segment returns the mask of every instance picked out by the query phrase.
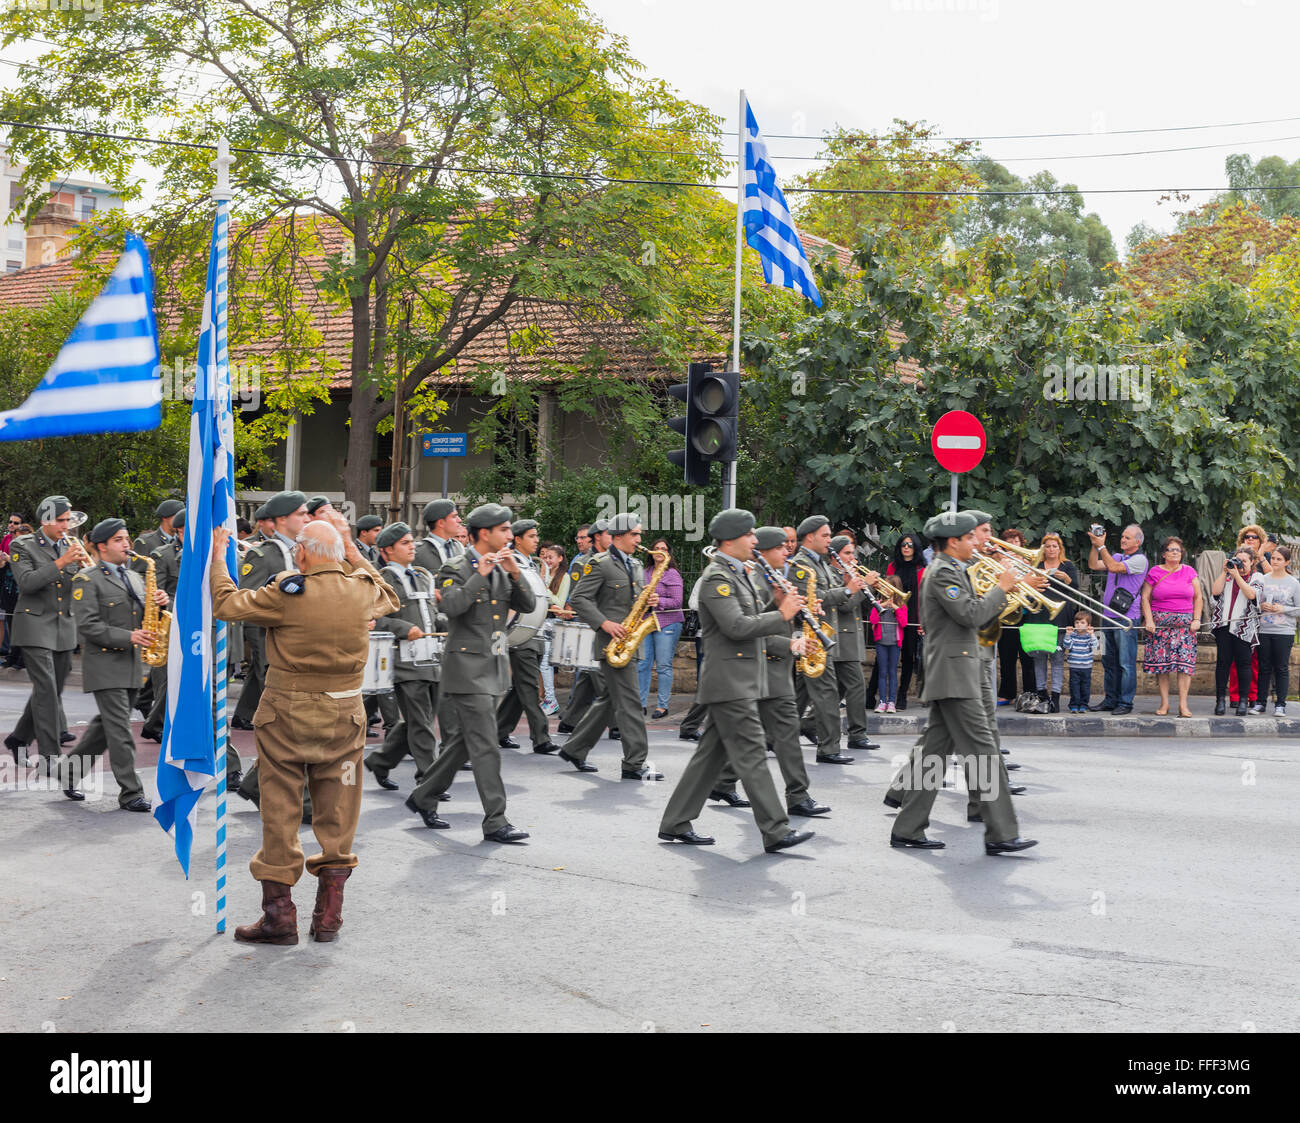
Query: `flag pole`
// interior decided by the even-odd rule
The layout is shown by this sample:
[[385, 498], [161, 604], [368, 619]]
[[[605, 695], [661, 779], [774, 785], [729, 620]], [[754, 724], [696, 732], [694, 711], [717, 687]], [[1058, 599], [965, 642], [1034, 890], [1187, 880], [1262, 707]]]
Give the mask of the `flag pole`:
[[[226, 929], [227, 758], [228, 740], [227, 707], [227, 669], [229, 624], [218, 619], [215, 623], [214, 682], [214, 726], [216, 787], [216, 932], [221, 935]], [[211, 196], [217, 207], [218, 224], [228, 236], [228, 204], [232, 197], [229, 182], [229, 169], [232, 162], [225, 134], [218, 138], [217, 157], [210, 163], [216, 172], [216, 186]], [[225, 399], [229, 382], [227, 338], [220, 329], [224, 318], [217, 315], [216, 302], [228, 298], [227, 276], [218, 275], [213, 296], [213, 329], [216, 334], [217, 382], [218, 392]], [[225, 456], [224, 442], [217, 454]], [[219, 414], [225, 415], [219, 404]]]
[[[733, 322], [732, 370], [740, 371], [741, 272], [742, 268], [744, 189], [744, 163], [746, 128], [746, 99], [745, 92], [742, 88], [739, 93], [739, 101], [737, 139], [737, 190], [735, 236], [735, 264]], [[736, 460], [725, 465], [723, 506], [730, 509], [736, 505]]]

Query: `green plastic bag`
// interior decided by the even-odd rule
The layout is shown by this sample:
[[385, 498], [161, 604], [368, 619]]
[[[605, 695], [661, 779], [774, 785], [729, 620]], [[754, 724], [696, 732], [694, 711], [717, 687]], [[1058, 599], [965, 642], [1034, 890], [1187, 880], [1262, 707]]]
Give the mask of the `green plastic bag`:
[[1059, 641], [1059, 629], [1055, 624], [1035, 623], [1020, 625], [1020, 638], [1022, 649], [1028, 653], [1050, 653], [1057, 650]]

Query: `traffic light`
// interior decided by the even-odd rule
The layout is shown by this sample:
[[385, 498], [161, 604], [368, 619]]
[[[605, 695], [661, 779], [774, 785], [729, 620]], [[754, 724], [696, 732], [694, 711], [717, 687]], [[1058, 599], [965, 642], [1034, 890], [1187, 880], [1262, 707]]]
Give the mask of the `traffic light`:
[[670, 461], [683, 467], [686, 484], [702, 486], [710, 483], [710, 465], [715, 462], [726, 463], [735, 460], [737, 451], [739, 376], [737, 371], [713, 372], [711, 363], [693, 363], [688, 368], [687, 382], [669, 387], [670, 394], [686, 404], [686, 416], [671, 419], [669, 423], [673, 430], [684, 435], [686, 448], [668, 452]]

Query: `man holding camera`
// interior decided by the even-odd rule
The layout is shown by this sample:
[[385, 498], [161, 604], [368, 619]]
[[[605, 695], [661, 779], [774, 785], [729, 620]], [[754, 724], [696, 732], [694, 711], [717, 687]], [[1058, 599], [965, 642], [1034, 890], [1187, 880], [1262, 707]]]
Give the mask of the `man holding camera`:
[[[1102, 600], [1110, 611], [1103, 619], [1104, 635], [1103, 667], [1105, 694], [1103, 701], [1090, 707], [1094, 711], [1111, 711], [1118, 716], [1131, 713], [1137, 680], [1137, 623], [1141, 612], [1140, 593], [1149, 565], [1147, 558], [1141, 552], [1144, 537], [1142, 529], [1136, 524], [1126, 525], [1120, 537], [1120, 554], [1112, 555], [1105, 544], [1105, 528], [1098, 523], [1090, 527], [1089, 569], [1107, 573]], [[1114, 623], [1117, 617], [1128, 618], [1134, 625], [1126, 630]]]

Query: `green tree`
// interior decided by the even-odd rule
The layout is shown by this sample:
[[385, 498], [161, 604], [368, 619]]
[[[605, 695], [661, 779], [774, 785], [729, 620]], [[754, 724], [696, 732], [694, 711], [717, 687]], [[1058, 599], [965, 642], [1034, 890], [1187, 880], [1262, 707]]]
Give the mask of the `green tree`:
[[1222, 204], [1247, 203], [1257, 206], [1267, 219], [1276, 220], [1284, 216], [1300, 218], [1300, 158], [1290, 164], [1281, 156], [1266, 156], [1254, 162], [1247, 154], [1232, 154], [1224, 161], [1230, 189], [1222, 198]]

